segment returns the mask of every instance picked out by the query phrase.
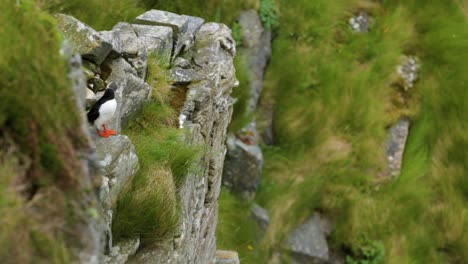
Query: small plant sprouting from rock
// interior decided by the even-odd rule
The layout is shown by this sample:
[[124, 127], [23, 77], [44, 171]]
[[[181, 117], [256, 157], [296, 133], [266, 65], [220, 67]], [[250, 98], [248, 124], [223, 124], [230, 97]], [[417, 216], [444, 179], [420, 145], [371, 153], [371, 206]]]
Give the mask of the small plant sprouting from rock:
[[384, 247], [382, 243], [378, 241], [371, 240], [364, 235], [360, 240], [357, 247], [353, 249], [352, 256], [348, 255], [346, 258], [346, 264], [380, 264], [384, 263], [385, 259], [385, 252]]
[[273, 30], [277, 28], [279, 23], [278, 20], [278, 11], [276, 6], [274, 0], [260, 0], [260, 7], [259, 12], [260, 18], [265, 28], [269, 30]]

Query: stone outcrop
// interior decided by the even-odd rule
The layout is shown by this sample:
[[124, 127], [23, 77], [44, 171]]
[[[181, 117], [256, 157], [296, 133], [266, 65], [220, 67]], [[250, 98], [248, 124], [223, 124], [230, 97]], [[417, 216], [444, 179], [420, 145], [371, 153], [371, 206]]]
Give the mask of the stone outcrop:
[[330, 228], [328, 224], [320, 215], [316, 213], [308, 220], [296, 229], [293, 230], [289, 235], [287, 242], [287, 248], [290, 250], [293, 263], [301, 264], [314, 263], [328, 263], [330, 257], [329, 250], [326, 238], [329, 234]]
[[[256, 121], [253, 120], [239, 131], [234, 134], [228, 136], [228, 149], [223, 176], [223, 184], [238, 193], [247, 198], [253, 197], [259, 184], [263, 165], [263, 155], [259, 143]], [[250, 115], [256, 111], [262, 89], [264, 72], [271, 54], [271, 42], [272, 38], [271, 31], [264, 29], [257, 12], [254, 10], [242, 11], [238, 19], [241, 30], [242, 38], [242, 43], [239, 50], [240, 59], [245, 61], [250, 96], [247, 103], [247, 114]]]
[[98, 64], [102, 63], [107, 56], [112, 50], [112, 45], [100, 38], [98, 32], [81, 22], [74, 18], [73, 17], [61, 14], [57, 14], [56, 17], [58, 24], [59, 28], [67, 39], [72, 45], [73, 51], [75, 54], [79, 54], [85, 59], [89, 60], [94, 63]]
[[409, 131], [410, 123], [409, 119], [402, 119], [399, 121], [388, 130], [389, 136], [387, 143], [387, 157], [389, 170], [389, 174], [394, 177], [399, 175], [401, 170], [404, 152]]
[[270, 222], [268, 211], [264, 208], [255, 203], [254, 203], [250, 209], [251, 215], [251, 216], [255, 221], [263, 233], [266, 232]]
[[[95, 251], [103, 255], [95, 254], [93, 260], [85, 263], [211, 263], [217, 262], [215, 232], [217, 220], [218, 199], [226, 149], [226, 131], [231, 118], [233, 101], [230, 95], [233, 87], [238, 84], [233, 63], [236, 47], [231, 35], [231, 30], [224, 25], [215, 23], [204, 23], [203, 19], [169, 13], [164, 11], [152, 10], [138, 17], [135, 24], [119, 23], [109, 31], [98, 32], [72, 17], [64, 15], [57, 15], [57, 21], [65, 36], [73, 46], [73, 51], [81, 55], [86, 60], [83, 64], [88, 82], [83, 84], [79, 94], [80, 104], [89, 106], [103, 94], [98, 85], [113, 82], [120, 88], [115, 92], [118, 108], [108, 127], [118, 131], [120, 135], [109, 138], [97, 138], [94, 128], [89, 127], [96, 151], [92, 156], [103, 177], [100, 183], [100, 198], [103, 211], [104, 224], [95, 224], [100, 229], [97, 241], [104, 241], [105, 247], [96, 247]], [[147, 59], [150, 54], [155, 54], [162, 62], [171, 67], [169, 79], [174, 83], [173, 89], [187, 89], [186, 99], [181, 110], [180, 127], [186, 130], [185, 141], [189, 144], [205, 146], [206, 150], [198, 163], [198, 170], [187, 175], [181, 184], [177, 193], [181, 212], [179, 225], [173, 239], [154, 247], [140, 248], [140, 242], [138, 237], [114, 244], [111, 227], [114, 206], [122, 189], [138, 171], [139, 164], [135, 150], [129, 138], [120, 134], [122, 127], [130, 120], [137, 116], [142, 104], [147, 100], [151, 89], [145, 81]]]
[[[180, 206], [182, 211], [179, 229], [173, 242], [158, 249], [144, 249], [131, 259], [130, 263], [214, 263], [216, 247], [215, 232], [217, 220], [217, 200], [219, 196], [221, 183], [221, 176], [226, 148], [225, 144], [226, 132], [232, 113], [232, 101], [230, 94], [233, 87], [237, 83], [232, 57], [236, 53], [230, 30], [224, 25], [213, 23], [207, 23], [202, 26], [196, 36], [197, 40], [193, 48], [196, 52], [192, 60], [196, 62], [194, 66], [199, 74], [205, 77], [202, 81], [188, 85], [187, 99], [180, 113], [186, 117], [181, 123], [182, 127], [187, 128], [191, 133], [187, 140], [191, 143], [210, 147], [202, 160], [201, 172], [194, 174], [188, 174], [179, 192]], [[226, 43], [232, 43], [228, 47]]]

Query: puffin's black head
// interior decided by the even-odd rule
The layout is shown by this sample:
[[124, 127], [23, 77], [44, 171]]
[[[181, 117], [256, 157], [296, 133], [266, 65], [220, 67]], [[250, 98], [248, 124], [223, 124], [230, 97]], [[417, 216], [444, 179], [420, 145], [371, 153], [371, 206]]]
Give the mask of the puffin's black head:
[[107, 89], [113, 90], [115, 92], [118, 88], [117, 84], [116, 84], [113, 82], [112, 82], [108, 85]]

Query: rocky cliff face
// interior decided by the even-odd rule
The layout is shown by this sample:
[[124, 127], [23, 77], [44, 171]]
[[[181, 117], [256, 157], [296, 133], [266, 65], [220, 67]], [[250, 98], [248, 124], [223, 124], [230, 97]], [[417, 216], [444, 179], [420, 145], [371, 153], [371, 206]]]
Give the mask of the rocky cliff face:
[[87, 250], [87, 255], [80, 260], [84, 263], [214, 263], [216, 248], [215, 230], [217, 221], [218, 200], [226, 148], [225, 144], [227, 127], [232, 116], [232, 99], [230, 95], [232, 88], [238, 85], [232, 60], [236, 53], [236, 47], [229, 28], [224, 25], [215, 23], [206, 23], [199, 18], [174, 14], [156, 10], [152, 10], [138, 17], [135, 24], [119, 23], [110, 31], [98, 32], [72, 17], [64, 15], [57, 15], [58, 24], [66, 39], [71, 43], [74, 53], [83, 55], [87, 86], [81, 85], [78, 89], [89, 105], [99, 97], [105, 87], [105, 83], [114, 82], [119, 86], [116, 97], [118, 104], [117, 112], [109, 126], [120, 133], [122, 127], [138, 115], [140, 107], [148, 98], [151, 88], [145, 81], [148, 54], [156, 54], [164, 64], [169, 65], [171, 73], [170, 79], [174, 85], [173, 89], [187, 89], [186, 99], [180, 111], [179, 127], [187, 131], [184, 141], [188, 144], [202, 145], [206, 150], [200, 159], [199, 168], [196, 173], [189, 173], [177, 193], [181, 215], [177, 230], [172, 239], [155, 247], [140, 248], [139, 237], [134, 238], [119, 244], [113, 243], [111, 227], [114, 207], [121, 191], [137, 172], [139, 167], [139, 160], [131, 141], [127, 136], [120, 135], [108, 138], [99, 138], [93, 128], [90, 129], [96, 152], [91, 157], [101, 169], [103, 175], [95, 177], [99, 183], [99, 190], [105, 224], [97, 226], [104, 250]]

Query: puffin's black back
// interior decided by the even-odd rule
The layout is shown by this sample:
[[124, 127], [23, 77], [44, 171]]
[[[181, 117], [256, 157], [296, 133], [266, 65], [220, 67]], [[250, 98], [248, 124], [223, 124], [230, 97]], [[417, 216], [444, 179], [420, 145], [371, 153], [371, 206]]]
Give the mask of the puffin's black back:
[[101, 105], [110, 100], [116, 99], [115, 98], [115, 93], [112, 84], [111, 84], [109, 88], [106, 89], [104, 95], [95, 103], [87, 114], [87, 118], [89, 123], [93, 124], [95, 120], [99, 117], [99, 110], [101, 106]]

